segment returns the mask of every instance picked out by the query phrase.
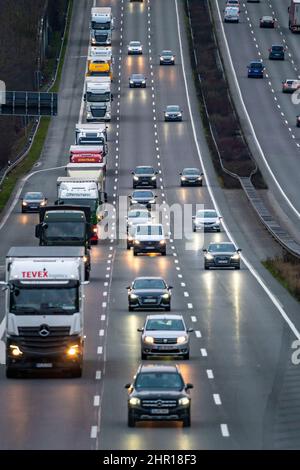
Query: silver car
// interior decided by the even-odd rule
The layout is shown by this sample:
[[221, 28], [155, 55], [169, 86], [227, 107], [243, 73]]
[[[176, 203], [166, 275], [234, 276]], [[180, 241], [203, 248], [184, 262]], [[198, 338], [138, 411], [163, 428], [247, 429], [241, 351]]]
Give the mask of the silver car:
[[197, 215], [193, 217], [193, 231], [195, 232], [198, 230], [211, 231], [215, 231], [220, 232], [221, 230], [221, 218], [214, 209], [209, 209], [211, 210], [198, 210], [196, 214]]
[[143, 47], [140, 41], [130, 41], [129, 45], [128, 46], [128, 55], [141, 54], [143, 53]]
[[151, 315], [147, 316], [144, 327], [137, 330], [142, 333], [141, 338], [141, 358], [146, 360], [148, 356], [180, 356], [185, 359], [189, 359], [190, 349], [190, 341], [189, 334], [194, 330], [191, 328], [187, 328], [182, 315], [160, 314], [162, 315]]
[[181, 179], [180, 177], [181, 186], [191, 185], [196, 186], [202, 186], [203, 184], [203, 173], [197, 168], [184, 168], [182, 172], [180, 174]]
[[164, 113], [164, 120], [167, 121], [182, 121], [182, 112], [179, 106], [177, 105], [168, 105]]

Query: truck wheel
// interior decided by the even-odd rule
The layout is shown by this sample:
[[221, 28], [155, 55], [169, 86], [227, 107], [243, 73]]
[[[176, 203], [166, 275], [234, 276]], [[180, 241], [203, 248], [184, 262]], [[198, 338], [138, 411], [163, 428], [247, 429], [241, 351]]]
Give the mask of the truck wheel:
[[135, 427], [136, 423], [134, 416], [129, 410], [128, 412], [128, 427], [133, 427], [131, 428]]
[[206, 266], [205, 264], [204, 268], [205, 270], [209, 270], [209, 266]]
[[141, 356], [141, 360], [147, 360], [147, 358], [148, 356], [144, 353], [142, 351]]
[[130, 250], [131, 247], [129, 243], [127, 243], [127, 250]]
[[18, 375], [17, 371], [12, 369], [13, 368], [7, 367], [6, 368], [6, 378], [10, 379], [12, 378], [16, 378]]
[[165, 250], [161, 252], [162, 257], [163, 256], [166, 256], [166, 250]]
[[135, 249], [133, 253], [135, 257], [136, 255], [137, 257], [138, 253]]
[[82, 376], [82, 367], [81, 365], [71, 370], [71, 378], [81, 378]]
[[85, 270], [85, 281], [89, 281], [90, 277], [90, 270], [86, 269]]
[[183, 419], [183, 427], [189, 427], [191, 426], [191, 422], [190, 413], [188, 416]]

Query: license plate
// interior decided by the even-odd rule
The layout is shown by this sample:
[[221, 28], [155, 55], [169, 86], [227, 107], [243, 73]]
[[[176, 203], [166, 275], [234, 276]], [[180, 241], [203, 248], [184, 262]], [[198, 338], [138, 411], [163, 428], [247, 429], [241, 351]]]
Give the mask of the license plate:
[[144, 303], [156, 303], [156, 299], [146, 299], [145, 298]]
[[228, 263], [227, 260], [219, 260], [218, 263], [221, 264], [227, 264]]
[[162, 345], [158, 346], [158, 349], [161, 350], [171, 350], [172, 348], [172, 346], [166, 345]]
[[156, 415], [160, 414], [165, 415], [169, 414], [169, 410], [167, 409], [152, 409], [151, 412], [153, 414], [158, 414]]
[[37, 363], [36, 366], [36, 368], [52, 368], [53, 366], [53, 364], [51, 363]]
[[149, 250], [156, 248], [153, 246], [147, 246], [146, 248]]

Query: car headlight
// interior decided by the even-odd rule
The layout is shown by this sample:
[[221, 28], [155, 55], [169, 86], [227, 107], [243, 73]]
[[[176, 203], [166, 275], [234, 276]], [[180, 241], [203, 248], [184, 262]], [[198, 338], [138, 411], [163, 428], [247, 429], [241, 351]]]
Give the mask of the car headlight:
[[134, 300], [138, 298], [139, 297], [135, 294], [133, 293], [131, 294], [130, 295], [130, 299]]
[[136, 397], [133, 397], [129, 399], [129, 404], [133, 406], [137, 406], [140, 405], [140, 399]]
[[140, 241], [138, 240], [134, 240], [134, 244], [137, 245], [141, 244], [140, 243]]
[[131, 201], [132, 204], [136, 204], [139, 202], [137, 200], [133, 199]]
[[134, 81], [132, 80], [130, 80], [130, 84], [134, 84]]
[[93, 228], [93, 233], [96, 234], [94, 233], [98, 233], [98, 228], [96, 227]]
[[96, 43], [96, 39], [94, 38], [92, 38], [91, 41], [94, 45]]
[[151, 179], [153, 181], [154, 181], [158, 178], [156, 176], [152, 176]]
[[201, 180], [202, 178], [201, 174], [200, 176], [197, 177], [198, 180]]
[[135, 175], [133, 178], [136, 182], [137, 181], [139, 180], [139, 177]]
[[88, 257], [85, 255], [83, 258], [84, 263], [87, 263], [88, 261]]
[[149, 202], [150, 204], [154, 204], [155, 203], [155, 199], [153, 199], [149, 200]]
[[160, 245], [165, 245], [166, 244], [166, 240], [160, 240], [159, 244], [160, 242]]
[[45, 206], [46, 205], [46, 201], [41, 201], [40, 204], [40, 206]]
[[174, 60], [174, 56], [173, 57], [172, 55], [171, 60]]
[[67, 355], [71, 357], [72, 357], [76, 356], [79, 352], [79, 346], [80, 345], [76, 344], [71, 346], [67, 349]]
[[170, 294], [168, 293], [166, 293], [162, 295], [162, 298], [165, 299], [169, 299], [170, 298]]
[[178, 113], [177, 116], [180, 117], [182, 116], [182, 113]]
[[214, 259], [213, 255], [209, 254], [208, 252], [205, 256], [206, 259], [209, 260], [213, 260]]
[[190, 399], [187, 397], [183, 397], [179, 399], [179, 405], [184, 406], [188, 406], [190, 403]]
[[144, 79], [142, 82], [142, 84], [145, 84], [146, 83]]
[[11, 354], [15, 357], [18, 357], [22, 355], [23, 354], [19, 347], [16, 345], [10, 345]]
[[92, 117], [92, 114], [89, 112], [88, 111], [87, 116], [88, 119]]
[[240, 255], [237, 253], [232, 256], [231, 257], [232, 260], [239, 260], [240, 259]]
[[186, 177], [185, 176], [181, 176], [181, 180], [184, 181], [186, 180]]
[[23, 201], [22, 204], [23, 206], [27, 206], [28, 205], [27, 202]]
[[132, 236], [128, 236], [128, 241], [133, 241], [133, 237]]
[[185, 336], [181, 336], [177, 338], [177, 344], [182, 344], [188, 341], [186, 340], [189, 339]]
[[146, 336], [144, 339], [144, 342], [148, 344], [153, 344], [154, 342], [154, 338], [150, 336]]
[[164, 59], [164, 57], [161, 56], [160, 59], [162, 62]]

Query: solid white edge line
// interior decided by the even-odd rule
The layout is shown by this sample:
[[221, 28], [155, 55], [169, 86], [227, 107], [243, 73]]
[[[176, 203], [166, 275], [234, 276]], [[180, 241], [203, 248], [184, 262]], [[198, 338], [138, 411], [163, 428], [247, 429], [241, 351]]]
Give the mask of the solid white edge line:
[[[271, 176], [282, 195], [290, 207], [299, 219], [300, 217], [300, 213], [294, 206], [288, 197], [283, 190], [281, 186], [277, 180], [272, 170], [267, 161], [263, 151], [257, 137], [249, 115], [244, 102], [240, 87], [238, 82], [231, 55], [221, 16], [218, 2], [215, 0], [215, 2], [217, 9], [220, 23], [224, 40], [224, 42], [227, 52], [230, 64], [231, 69], [235, 83], [235, 87], [238, 93], [248, 122], [256, 144], [258, 149], [265, 164]], [[177, 0], [176, 0], [176, 7], [177, 5]]]
[[[205, 178], [210, 196], [217, 212], [220, 213], [219, 208], [210, 185], [208, 177], [197, 138], [194, 120], [191, 108], [191, 105], [185, 69], [185, 63], [184, 59], [181, 35], [181, 29], [179, 19], [178, 4], [178, 0], [175, 0], [178, 34], [183, 75], [186, 94], [193, 133], [194, 140], [199, 158]], [[300, 340], [300, 334], [297, 329], [284, 310], [275, 296], [268, 287], [249, 261], [242, 254], [241, 258], [251, 273], [266, 293], [274, 305], [278, 310], [295, 335], [298, 340]], [[236, 245], [233, 237], [226, 224], [223, 219], [223, 227], [230, 241]]]

